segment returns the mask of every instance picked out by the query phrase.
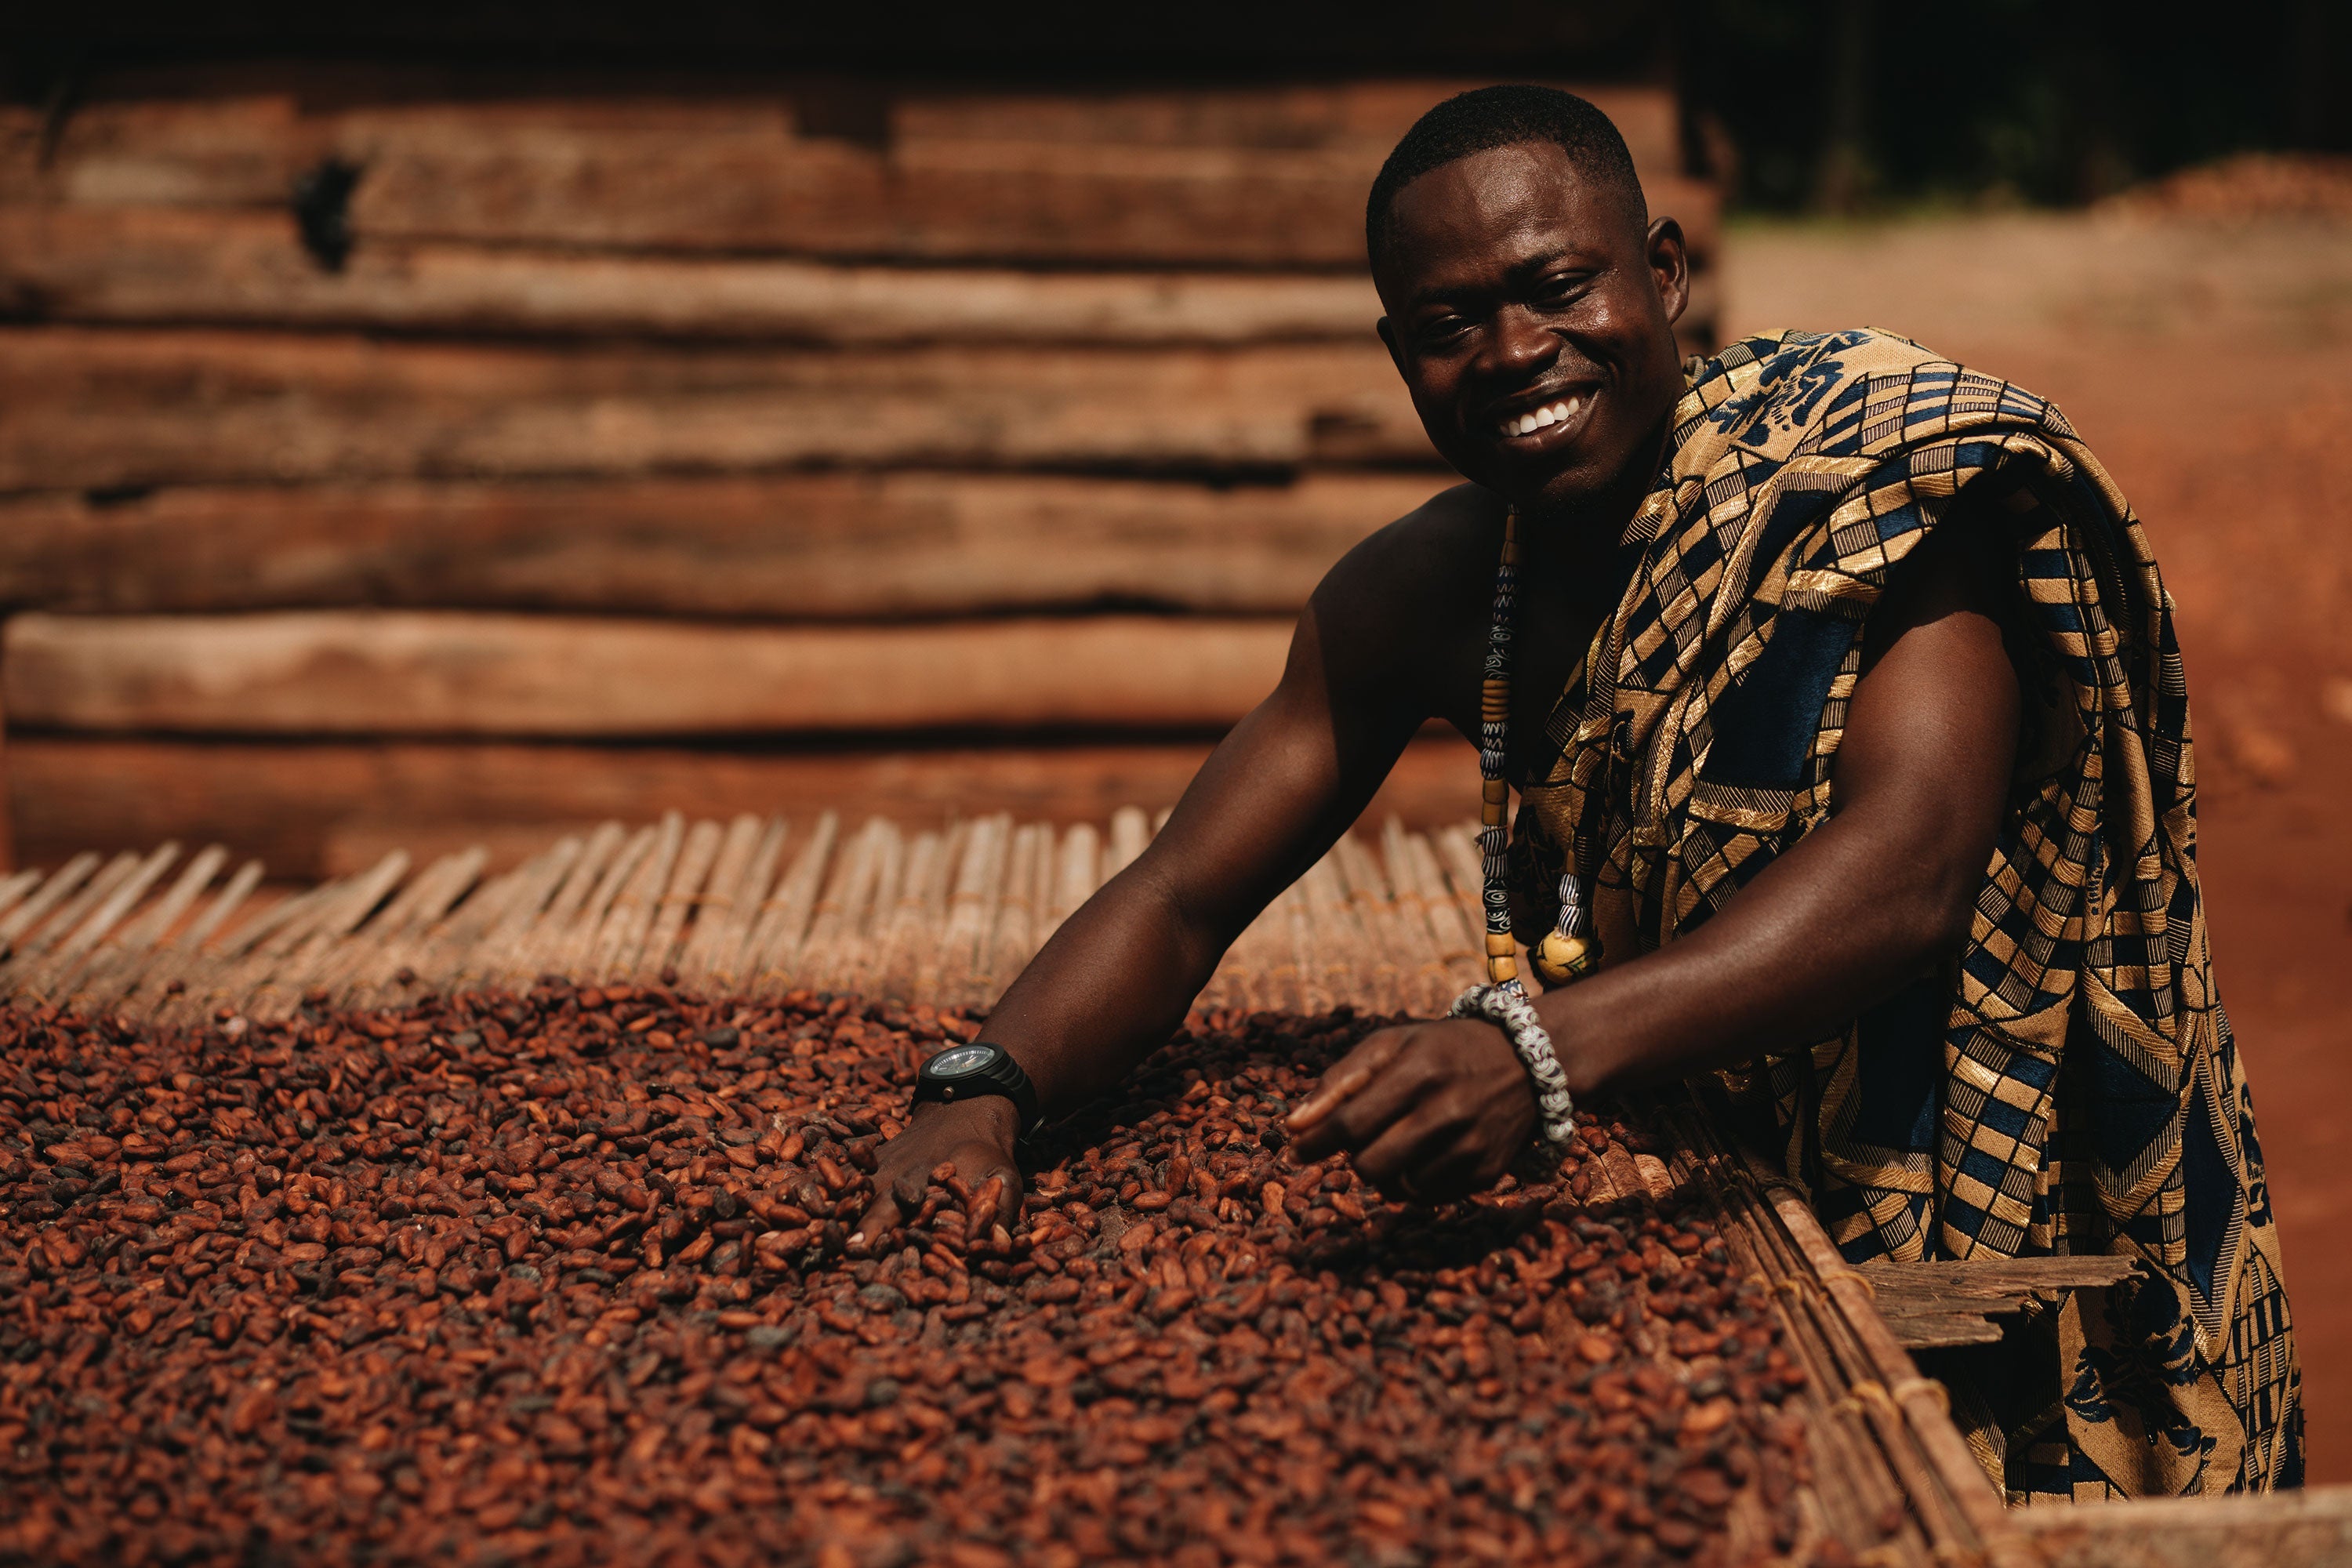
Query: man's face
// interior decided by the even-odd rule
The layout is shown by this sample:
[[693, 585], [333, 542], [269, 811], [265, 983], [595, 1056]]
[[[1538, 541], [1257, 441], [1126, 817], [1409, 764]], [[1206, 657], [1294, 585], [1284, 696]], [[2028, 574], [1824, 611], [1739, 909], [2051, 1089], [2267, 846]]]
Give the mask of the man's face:
[[1686, 265], [1679, 226], [1663, 218], [1644, 235], [1621, 196], [1583, 178], [1562, 149], [1549, 142], [1523, 142], [1460, 159], [1416, 178], [1396, 194], [1375, 280], [1388, 313], [1380, 326], [1433, 444], [1461, 474], [1531, 510], [1573, 509], [1650, 480], [1659, 427], [1683, 390], [1672, 325], [1686, 300]]

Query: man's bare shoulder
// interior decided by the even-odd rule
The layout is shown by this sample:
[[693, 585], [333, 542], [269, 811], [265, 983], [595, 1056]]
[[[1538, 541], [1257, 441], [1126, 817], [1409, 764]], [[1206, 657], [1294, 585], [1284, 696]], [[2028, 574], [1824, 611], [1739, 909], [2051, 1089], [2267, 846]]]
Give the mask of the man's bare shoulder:
[[1372, 619], [1392, 636], [1404, 629], [1398, 617], [1410, 624], [1450, 622], [1465, 605], [1478, 611], [1491, 590], [1505, 509], [1499, 498], [1477, 485], [1465, 483], [1440, 492], [1418, 508], [1365, 537], [1332, 567], [1314, 595], [1318, 615], [1327, 625]]

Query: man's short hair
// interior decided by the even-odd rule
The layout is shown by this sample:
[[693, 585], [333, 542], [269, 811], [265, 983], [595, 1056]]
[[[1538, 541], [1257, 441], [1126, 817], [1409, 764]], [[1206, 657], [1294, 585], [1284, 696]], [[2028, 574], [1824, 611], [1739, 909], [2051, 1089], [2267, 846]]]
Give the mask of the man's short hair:
[[1366, 217], [1368, 254], [1376, 268], [1387, 239], [1393, 198], [1412, 180], [1461, 158], [1519, 142], [1544, 142], [1559, 146], [1584, 177], [1620, 191], [1638, 226], [1647, 228], [1646, 206], [1627, 144], [1610, 119], [1586, 100], [1558, 89], [1530, 85], [1499, 85], [1466, 91], [1442, 102], [1424, 113], [1397, 143], [1370, 187]]

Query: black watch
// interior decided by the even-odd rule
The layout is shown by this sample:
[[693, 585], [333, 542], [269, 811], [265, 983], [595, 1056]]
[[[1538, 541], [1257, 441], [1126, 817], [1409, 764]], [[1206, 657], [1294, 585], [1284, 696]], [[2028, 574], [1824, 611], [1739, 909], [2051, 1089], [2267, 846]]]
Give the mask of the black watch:
[[917, 1105], [929, 1101], [951, 1103], [989, 1095], [1009, 1098], [1015, 1106], [1021, 1136], [1026, 1137], [1039, 1121], [1037, 1095], [1028, 1076], [1006, 1050], [989, 1042], [951, 1046], [935, 1054], [921, 1065], [913, 1099]]

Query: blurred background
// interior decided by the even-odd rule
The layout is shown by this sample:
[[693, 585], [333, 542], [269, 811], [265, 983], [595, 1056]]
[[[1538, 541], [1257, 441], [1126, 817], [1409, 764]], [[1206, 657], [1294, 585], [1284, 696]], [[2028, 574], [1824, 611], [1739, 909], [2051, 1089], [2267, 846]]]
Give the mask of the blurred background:
[[[1626, 132], [1654, 210], [1682, 218], [1700, 265], [1691, 349], [1768, 327], [1884, 326], [2058, 399], [2146, 518], [2175, 596], [2191, 677], [2216, 962], [2256, 1086], [2310, 1379], [2315, 1479], [2352, 1480], [2352, 1251], [2325, 1241], [2352, 1205], [2334, 1145], [2348, 1045], [2338, 978], [2352, 965], [2352, 647], [2351, 489], [2352, 23], [2320, 0], [2253, 0], [2175, 26], [2143, 5], [1710, 0], [1660, 5], [1505, 3], [1478, 7], [1199, 6], [1141, 17], [1089, 8], [665, 7], [657, 22], [598, 5], [61, 7], [0, 34], [0, 859], [49, 865], [71, 851], [218, 840], [294, 880], [480, 841], [502, 859], [595, 819], [838, 809], [929, 822], [998, 810], [1068, 822], [1170, 804], [1218, 734], [1272, 685], [1297, 606], [1347, 545], [1445, 484], [1377, 341], [1360, 249], [1364, 190], [1396, 135], [1447, 92], [1496, 79], [1551, 80], [1591, 96]], [[1450, 823], [1476, 799], [1473, 753], [1434, 733], [1416, 745], [1374, 812]]]

